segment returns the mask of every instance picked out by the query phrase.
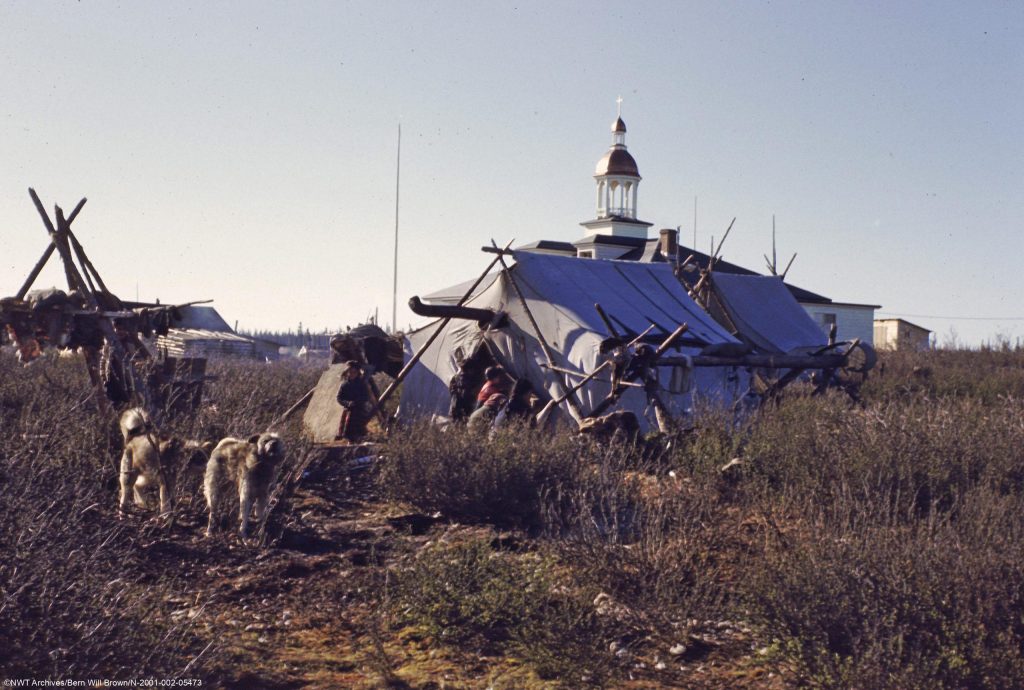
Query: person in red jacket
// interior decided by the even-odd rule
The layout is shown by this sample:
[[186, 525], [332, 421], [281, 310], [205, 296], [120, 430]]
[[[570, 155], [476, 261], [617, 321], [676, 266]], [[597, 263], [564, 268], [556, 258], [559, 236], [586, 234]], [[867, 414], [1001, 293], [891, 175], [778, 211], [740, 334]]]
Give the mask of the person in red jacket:
[[490, 366], [485, 371], [485, 376], [486, 380], [477, 396], [477, 408], [479, 408], [492, 396], [496, 394], [500, 394], [507, 397], [510, 391], [511, 385], [511, 381], [502, 366]]

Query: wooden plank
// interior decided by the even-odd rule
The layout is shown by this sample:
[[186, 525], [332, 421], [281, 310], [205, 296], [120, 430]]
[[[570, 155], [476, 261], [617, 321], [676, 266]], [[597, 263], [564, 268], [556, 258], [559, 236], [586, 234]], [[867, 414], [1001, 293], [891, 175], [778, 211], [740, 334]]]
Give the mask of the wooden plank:
[[793, 368], [812, 369], [839, 368], [845, 363], [846, 358], [843, 354], [823, 355], [763, 355], [749, 354], [735, 357], [696, 355], [690, 358], [680, 357], [663, 357], [658, 360], [658, 366], [673, 366], [718, 367], [731, 366], [785, 369]]

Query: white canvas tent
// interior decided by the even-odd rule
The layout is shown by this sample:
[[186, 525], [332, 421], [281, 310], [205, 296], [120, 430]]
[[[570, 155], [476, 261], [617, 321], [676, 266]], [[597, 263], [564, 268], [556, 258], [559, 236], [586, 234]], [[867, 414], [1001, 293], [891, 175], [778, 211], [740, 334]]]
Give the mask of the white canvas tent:
[[[542, 333], [554, 353], [555, 365], [582, 374], [591, 372], [605, 359], [599, 350], [600, 343], [611, 335], [594, 306], [600, 303], [620, 334], [639, 334], [653, 324], [652, 335], [664, 338], [683, 322], [690, 328], [677, 343], [675, 353], [694, 355], [709, 347], [740, 344], [689, 297], [672, 274], [670, 265], [579, 258], [517, 252], [511, 271], [488, 275], [464, 306], [506, 312], [509, 320], [503, 328], [485, 330], [474, 320], [452, 319], [409, 374], [403, 385], [399, 414], [404, 420], [447, 415], [450, 399], [447, 385], [457, 370], [459, 357], [469, 357], [481, 343], [515, 378], [526, 378], [540, 394], [557, 399], [562, 390], [555, 378], [562, 375], [547, 368], [544, 353], [511, 282], [517, 283]], [[691, 410], [695, 397], [728, 405], [745, 392], [750, 381], [745, 370], [731, 366], [685, 370], [677, 367], [663, 367], [659, 368], [660, 396], [673, 417]], [[642, 390], [632, 387], [619, 399], [618, 408], [634, 411], [645, 430], [655, 417]], [[610, 392], [611, 385], [605, 376], [597, 378], [576, 394], [585, 415]], [[437, 322], [409, 334], [405, 342], [407, 360], [424, 345], [437, 327]], [[436, 304], [450, 304], [458, 286], [432, 295]], [[570, 385], [579, 378], [567, 377]]]
[[795, 299], [780, 277], [715, 273], [711, 277], [713, 299], [709, 305], [712, 314], [741, 338], [760, 352], [785, 354], [816, 350], [828, 344], [827, 336]]

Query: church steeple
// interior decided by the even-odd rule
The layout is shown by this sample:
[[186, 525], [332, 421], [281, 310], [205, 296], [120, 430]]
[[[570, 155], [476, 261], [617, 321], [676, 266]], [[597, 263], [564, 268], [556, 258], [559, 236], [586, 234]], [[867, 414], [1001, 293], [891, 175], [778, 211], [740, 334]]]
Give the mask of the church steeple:
[[628, 151], [625, 142], [626, 126], [621, 116], [621, 96], [617, 100], [618, 108], [617, 117], [612, 126], [612, 145], [597, 164], [594, 177], [597, 189], [596, 219], [581, 223], [587, 230], [587, 235], [601, 234], [646, 239], [649, 223], [637, 220], [637, 190], [641, 178], [635, 160]]

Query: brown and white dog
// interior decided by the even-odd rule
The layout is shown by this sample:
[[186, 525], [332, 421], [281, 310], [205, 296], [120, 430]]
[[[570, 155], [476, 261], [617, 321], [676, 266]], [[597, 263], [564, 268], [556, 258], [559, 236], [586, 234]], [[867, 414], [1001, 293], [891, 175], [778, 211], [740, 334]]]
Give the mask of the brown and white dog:
[[159, 508], [161, 517], [173, 522], [174, 477], [179, 465], [187, 458], [189, 466], [204, 464], [212, 447], [211, 443], [202, 444], [196, 441], [185, 441], [157, 432], [147, 412], [141, 408], [133, 408], [124, 412], [120, 419], [120, 427], [125, 442], [120, 464], [119, 516], [124, 517], [129, 507], [128, 493], [131, 488], [135, 505], [141, 508], [151, 509], [149, 495], [156, 489], [159, 493]]
[[275, 432], [251, 436], [247, 441], [231, 438], [222, 439], [213, 451], [207, 464], [204, 486], [209, 512], [207, 536], [212, 535], [217, 525], [224, 492], [233, 484], [237, 486], [240, 505], [240, 533], [243, 538], [248, 537], [251, 512], [255, 508], [257, 524], [261, 524], [265, 518], [272, 485], [279, 466], [285, 457], [284, 441]]

